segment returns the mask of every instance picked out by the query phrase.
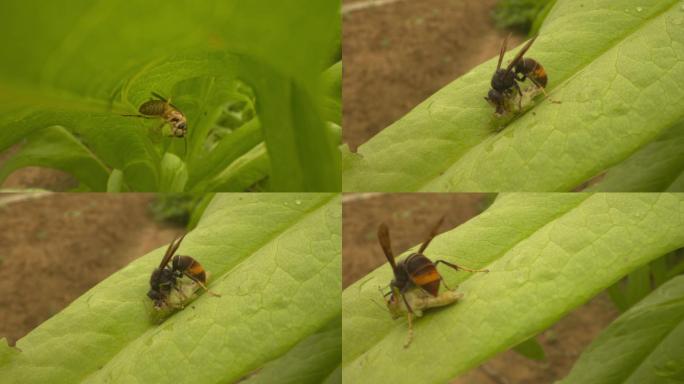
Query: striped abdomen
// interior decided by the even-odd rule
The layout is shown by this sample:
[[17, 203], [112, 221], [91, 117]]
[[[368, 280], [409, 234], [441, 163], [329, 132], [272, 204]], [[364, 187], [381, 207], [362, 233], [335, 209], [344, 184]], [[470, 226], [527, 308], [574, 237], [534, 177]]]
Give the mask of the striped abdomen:
[[190, 276], [196, 280], [204, 284], [206, 283], [206, 274], [204, 269], [201, 264], [191, 257], [189, 256], [181, 256], [175, 255], [172, 261], [172, 269], [175, 271], [179, 271]]
[[425, 256], [421, 254], [411, 254], [405, 261], [405, 267], [412, 281], [415, 285], [420, 287], [435, 297], [438, 296], [441, 277], [434, 264], [434, 263]]
[[529, 58], [524, 58], [519, 61], [515, 68], [515, 71], [524, 75], [525, 76], [530, 78], [538, 85], [545, 88], [547, 83], [547, 75], [543, 66], [539, 63], [533, 59]]
[[162, 116], [165, 112], [167, 108], [167, 104], [165, 101], [157, 100], [149, 100], [141, 105], [138, 110], [140, 114], [151, 116]]

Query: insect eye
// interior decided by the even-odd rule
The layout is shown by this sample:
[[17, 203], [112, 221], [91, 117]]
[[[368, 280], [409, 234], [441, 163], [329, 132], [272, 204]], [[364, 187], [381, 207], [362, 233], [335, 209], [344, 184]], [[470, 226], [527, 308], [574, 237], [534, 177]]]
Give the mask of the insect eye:
[[184, 123], [182, 123], [178, 125], [178, 128], [182, 130], [185, 130], [186, 128], [186, 124]]
[[491, 89], [488, 94], [488, 99], [493, 102], [496, 103], [502, 102], [501, 101], [501, 94], [495, 90], [493, 89]]

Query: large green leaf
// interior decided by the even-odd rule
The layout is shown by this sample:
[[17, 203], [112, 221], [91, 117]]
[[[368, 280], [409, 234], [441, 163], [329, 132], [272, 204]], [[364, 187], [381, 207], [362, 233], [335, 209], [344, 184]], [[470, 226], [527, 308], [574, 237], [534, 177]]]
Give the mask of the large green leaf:
[[[557, 0], [527, 55], [543, 63], [548, 74], [550, 95], [563, 103], [553, 104], [540, 97], [536, 106], [509, 122], [494, 121], [492, 108], [484, 100], [497, 59], [489, 60], [434, 94], [408, 114], [359, 147], [358, 154], [345, 153], [343, 164], [343, 190], [353, 191], [567, 191], [620, 162], [653, 141], [684, 118], [684, 17], [679, 0], [645, 1], [635, 0], [601, 0], [586, 2], [571, 0]], [[507, 54], [507, 60], [513, 57], [514, 50]]]
[[594, 191], [604, 191], [608, 192], [615, 191], [661, 191], [665, 190], [676, 191], [684, 191], [684, 183], [676, 181], [684, 175], [684, 122], [683, 121], [668, 130], [660, 137], [642, 148], [626, 160], [614, 167], [610, 168], [600, 182], [587, 190]]
[[[164, 190], [161, 159], [165, 153], [172, 152], [186, 163], [190, 190], [200, 181], [214, 178], [237, 158], [264, 141], [269, 155], [269, 187], [282, 191], [339, 191], [339, 149], [331, 142], [325, 123], [328, 96], [321, 84], [321, 75], [336, 59], [339, 31], [339, 0], [300, 0], [284, 3], [265, 1], [154, 1], [132, 4], [109, 0], [95, 2], [80, 0], [62, 4], [8, 0], [0, 4], [0, 38], [4, 53], [0, 68], [0, 151], [29, 136], [42, 135], [43, 128], [59, 125], [78, 138], [96, 159], [111, 169], [121, 169], [123, 185], [131, 190]], [[119, 116], [134, 113], [150, 96], [152, 90], [170, 98], [188, 117], [187, 153], [182, 139], [163, 138], [160, 133], [149, 134], [160, 122]], [[106, 183], [101, 182], [94, 188], [77, 168], [93, 160], [49, 147], [40, 162], [34, 153], [42, 148], [34, 145], [30, 153], [20, 150], [14, 164], [50, 166], [71, 162], [66, 169], [91, 189], [105, 190]], [[226, 106], [245, 101], [259, 118], [258, 133], [244, 120], [214, 146], [207, 145], [207, 138], [216, 127]]]
[[427, 313], [414, 323], [415, 337], [409, 348], [402, 348], [407, 332], [406, 319], [393, 321], [387, 311], [377, 305], [382, 299], [377, 287], [386, 286], [393, 276], [389, 266], [382, 266], [343, 291], [343, 381], [350, 383], [442, 383], [476, 366], [499, 352], [506, 350], [538, 334], [566, 314], [641, 265], [684, 245], [684, 194], [502, 194], [488, 210], [457, 228], [435, 238], [425, 253], [433, 259], [443, 259], [469, 267], [486, 267], [492, 272], [473, 274], [442, 269], [446, 283], [464, 294], [464, 298], [454, 305]]
[[338, 316], [318, 332], [304, 340], [282, 357], [267, 364], [255, 374], [240, 384], [319, 384], [327, 377], [334, 374], [339, 365], [341, 354], [341, 317]]
[[574, 366], [571, 372], [561, 383], [565, 384], [580, 383], [584, 384], [673, 383], [684, 381], [684, 275], [673, 279], [657, 289], [611, 324], [585, 351]]
[[178, 253], [195, 257], [210, 273], [209, 288], [222, 296], [202, 295], [190, 305], [159, 324], [150, 321], [151, 304], [146, 295], [150, 272], [157, 266], [164, 249], [160, 249], [140, 258], [108, 278], [17, 342], [18, 353], [0, 352], [0, 377], [9, 382], [36, 383], [114, 382], [119, 383], [143, 383], [166, 382], [170, 376], [178, 383], [214, 382], [233, 382], [284, 354], [337, 317], [340, 312], [340, 233], [341, 209], [339, 196], [324, 194], [218, 194], [211, 202], [197, 226], [182, 243]]

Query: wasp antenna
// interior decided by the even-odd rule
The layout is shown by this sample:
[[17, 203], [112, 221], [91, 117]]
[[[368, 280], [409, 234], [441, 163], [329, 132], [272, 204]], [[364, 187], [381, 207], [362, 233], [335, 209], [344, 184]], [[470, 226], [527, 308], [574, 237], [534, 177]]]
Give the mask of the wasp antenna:
[[120, 116], [127, 117], [137, 117], [139, 118], [152, 119], [156, 117], [144, 116], [146, 115], [132, 114], [123, 114]]
[[153, 91], [150, 93], [155, 97], [165, 102], [168, 102], [168, 100], [159, 94]]

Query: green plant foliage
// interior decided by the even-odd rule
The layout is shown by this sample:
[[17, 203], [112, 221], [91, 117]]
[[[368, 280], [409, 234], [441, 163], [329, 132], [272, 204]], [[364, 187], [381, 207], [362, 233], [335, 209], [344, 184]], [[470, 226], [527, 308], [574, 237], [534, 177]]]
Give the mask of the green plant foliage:
[[190, 218], [197, 215], [197, 219], [191, 229], [195, 227], [204, 209], [213, 196], [208, 193], [209, 199], [207, 200], [204, 195], [196, 195], [185, 193], [179, 193], [175, 194], [158, 194], [155, 199], [150, 205], [150, 209], [156, 221], [169, 221], [184, 226], [189, 226]]
[[514, 351], [529, 359], [535, 360], [542, 361], [546, 359], [544, 350], [542, 345], [534, 338], [530, 338], [514, 347]]
[[305, 339], [292, 349], [284, 356], [267, 364], [255, 374], [240, 384], [271, 384], [275, 383], [282, 384], [319, 384], [330, 375], [335, 373], [341, 359], [341, 317], [339, 316], [334, 319], [321, 330]]
[[680, 249], [669, 253], [632, 272], [623, 279], [612, 286], [608, 289], [608, 293], [616, 306], [619, 310], [624, 312], [649, 294], [655, 289], [671, 278], [681, 273], [681, 269], [684, 265], [684, 258], [681, 254], [683, 249]]
[[503, 28], [517, 28], [528, 32], [540, 13], [544, 11], [548, 4], [555, 0], [499, 0], [496, 5], [493, 16], [498, 27]]
[[666, 283], [617, 319], [597, 338], [591, 344], [580, 357], [570, 373], [561, 383], [565, 384], [580, 383], [584, 384], [671, 383], [680, 382], [684, 377], [684, 304], [684, 276], [679, 276]]
[[[300, 0], [284, 3], [265, 1], [150, 1], [134, 4], [109, 0], [95, 2], [83, 0], [51, 4], [10, 0], [0, 4], [0, 40], [3, 46], [3, 59], [0, 63], [0, 151], [21, 143], [21, 150], [0, 169], [0, 181], [17, 168], [32, 165], [56, 168], [73, 174], [87, 190], [105, 191], [109, 173], [121, 172], [110, 186], [127, 191], [206, 191], [212, 188], [233, 187], [240, 191], [267, 178], [270, 191], [339, 191], [339, 151], [326, 128], [333, 97], [327, 90], [331, 77], [341, 72], [327, 69], [335, 63], [340, 30], [339, 0]], [[138, 107], [149, 99], [152, 91], [170, 99], [188, 118], [187, 140], [165, 136], [158, 120], [120, 116], [137, 113]], [[250, 162], [252, 151], [259, 146], [264, 150], [258, 169], [233, 166]], [[229, 183], [220, 175], [232, 166]]]
[[684, 194], [518, 194], [502, 194], [488, 210], [464, 224], [435, 238], [425, 253], [433, 259], [442, 259], [473, 268], [487, 267], [491, 272], [473, 274], [443, 270], [443, 276], [449, 286], [465, 294], [457, 304], [427, 313], [414, 322], [414, 339], [409, 349], [402, 348], [407, 332], [407, 320], [392, 320], [387, 311], [372, 302], [382, 300], [377, 287], [386, 286], [392, 277], [391, 267], [384, 265], [344, 290], [342, 294], [343, 322], [343, 381], [350, 383], [443, 383], [474, 367], [500, 352], [520, 344], [546, 329], [563, 316], [632, 271], [664, 254], [684, 245]]
[[[493, 58], [440, 90], [359, 148], [356, 154], [347, 152], [343, 154], [343, 190], [351, 191], [569, 191], [625, 160], [658, 139], [684, 119], [684, 88], [680, 86], [684, 75], [684, 15], [680, 0], [649, 2], [634, 0], [603, 0], [591, 1], [559, 0], [547, 16], [538, 38], [527, 54], [544, 65], [549, 77], [548, 92], [562, 104], [551, 103], [540, 97], [525, 112], [509, 121], [499, 121], [493, 117], [493, 109], [484, 99], [497, 61]], [[681, 162], [673, 161], [667, 175], [682, 174]], [[664, 180], [661, 189], [674, 190]], [[515, 48], [503, 60], [509, 60], [516, 53]]]
[[638, 150], [623, 162], [607, 170], [606, 175], [598, 182], [586, 190], [592, 191], [603, 191], [607, 192], [620, 191], [640, 191], [644, 192], [653, 191], [684, 191], [684, 137], [684, 120], [662, 133], [660, 137]]
[[[0, 376], [4, 382], [39, 383], [162, 383], [172, 378], [177, 383], [234, 382], [280, 358], [286, 359], [293, 370], [313, 372], [318, 368], [320, 377], [325, 377], [336, 369], [339, 361], [297, 359], [305, 342], [313, 350], [312, 338], [321, 337], [327, 346], [334, 344], [322, 331], [331, 331], [331, 322], [340, 316], [341, 205], [339, 196], [328, 194], [217, 194], [205, 211], [196, 228], [186, 236], [177, 253], [195, 257], [209, 272], [209, 288], [222, 296], [204, 294], [160, 324], [150, 321], [151, 304], [146, 295], [150, 273], [158, 264], [165, 249], [160, 248], [138, 259], [102, 282], [17, 342], [17, 350], [0, 346]], [[308, 365], [319, 361], [322, 365], [317, 368]], [[334, 354], [329, 347], [325, 353]]]

